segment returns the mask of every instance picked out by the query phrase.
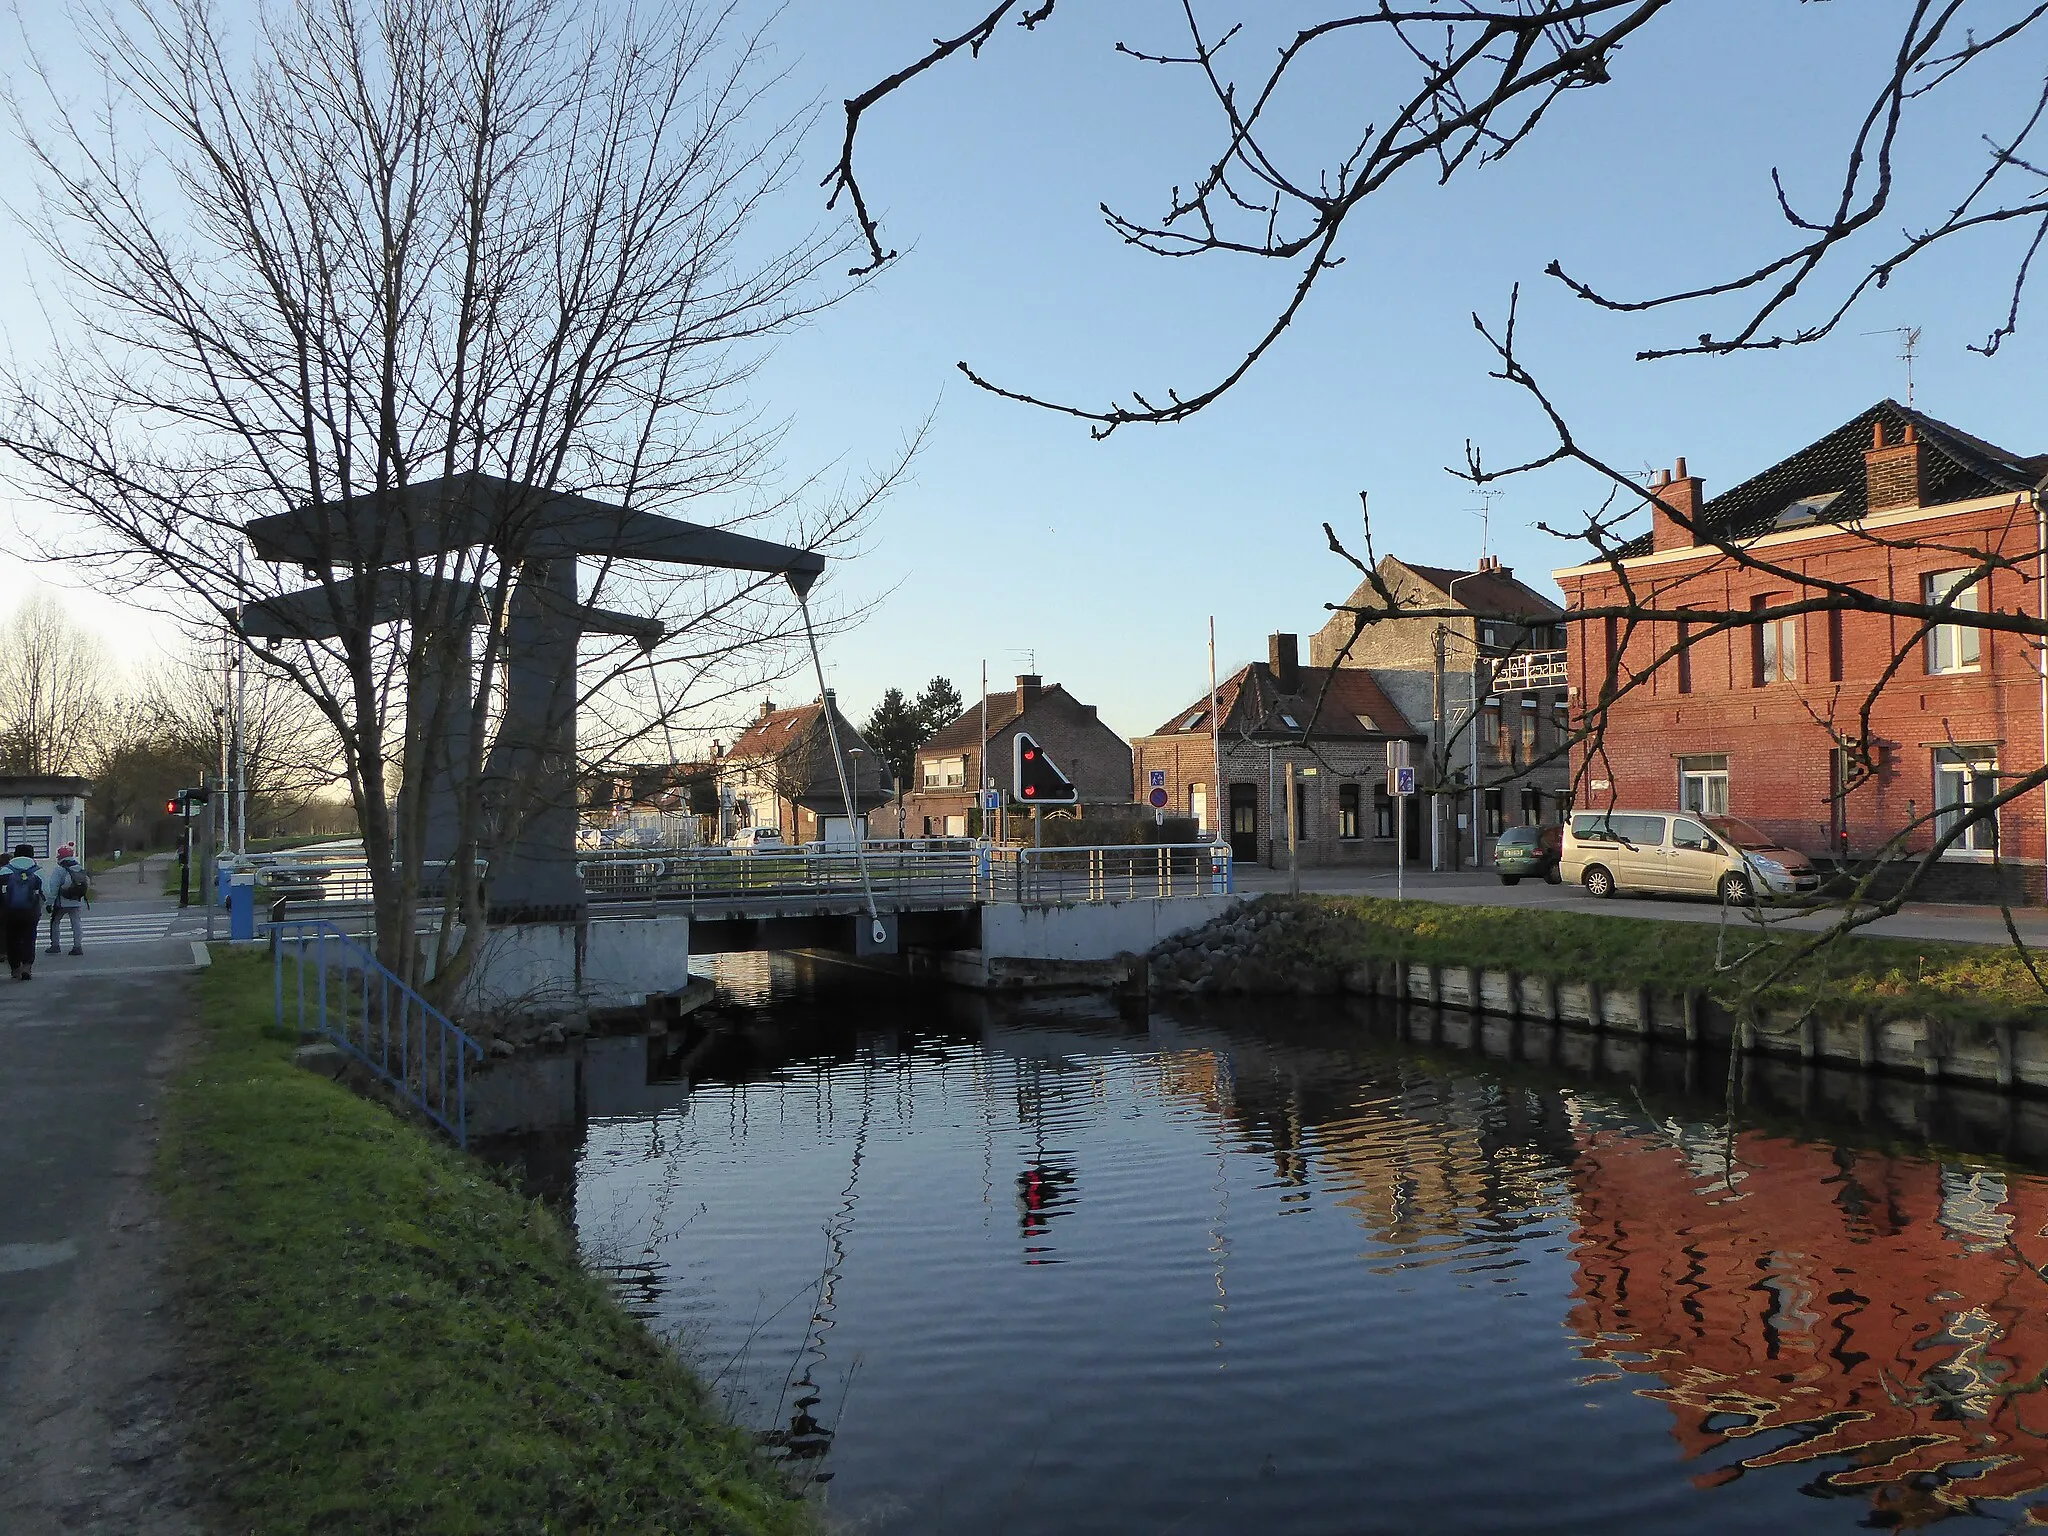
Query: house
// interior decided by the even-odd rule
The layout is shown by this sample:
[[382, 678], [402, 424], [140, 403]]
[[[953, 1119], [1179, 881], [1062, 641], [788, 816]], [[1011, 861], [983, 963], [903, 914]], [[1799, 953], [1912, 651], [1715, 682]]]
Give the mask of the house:
[[[1539, 825], [1563, 819], [1572, 795], [1563, 607], [1554, 599], [1536, 591], [1495, 558], [1484, 558], [1471, 571], [1416, 564], [1388, 555], [1374, 569], [1397, 608], [1435, 610], [1441, 616], [1377, 620], [1358, 630], [1351, 613], [1337, 612], [1310, 641], [1311, 665], [1367, 668], [1411, 720], [1428, 725], [1429, 780], [1444, 792], [1430, 796], [1428, 836], [1432, 868], [1484, 863], [1500, 833], [1509, 825]], [[1361, 583], [1344, 606], [1384, 610], [1387, 601], [1370, 581]]]
[[1078, 792], [1083, 818], [1089, 805], [1127, 807], [1132, 801], [1131, 746], [1099, 719], [1096, 706], [1080, 702], [1060, 684], [1046, 685], [1038, 674], [1017, 675], [1013, 688], [986, 697], [987, 763], [983, 766], [983, 703], [971, 704], [918, 750], [903, 807], [903, 836], [964, 836], [977, 829], [976, 789], [985, 786], [999, 788], [1009, 800], [1013, 739], [1020, 730], [1036, 739]]
[[58, 848], [70, 844], [82, 860], [85, 856], [84, 830], [86, 801], [91, 797], [92, 783], [86, 778], [57, 775], [0, 775], [0, 836], [8, 850], [26, 843], [39, 861], [48, 861]]
[[[2031, 639], [1959, 623], [1925, 626], [1913, 617], [1838, 610], [1774, 618], [1689, 639], [1685, 622], [1627, 625], [1612, 618], [1571, 624], [1569, 669], [1580, 702], [1599, 699], [1612, 676], [1631, 686], [1609, 705], [1603, 742], [1582, 768], [1585, 802], [1735, 814], [1799, 851], [1852, 857], [1873, 853], [1904, 832], [1906, 849], [1925, 852], [1958, 811], [2043, 763], [2043, 686]], [[1682, 458], [1649, 487], [1707, 536], [1735, 543], [1785, 570], [1915, 602], [1953, 593], [1960, 611], [2042, 612], [2039, 487], [2048, 460], [2002, 449], [1889, 399], [1711, 500]], [[1653, 503], [1653, 528], [1618, 551], [1630, 584], [1660, 609], [1745, 610], [1793, 595], [1787, 578], [1736, 564]], [[2008, 892], [2041, 893], [2044, 821], [2040, 795], [2027, 795], [1965, 831], [1926, 891], [1954, 899], [1991, 900], [2000, 888], [1991, 866], [1996, 845]], [[1622, 583], [1600, 562], [1557, 572], [1574, 610], [1618, 602]], [[1854, 750], [1867, 700], [1870, 755]]]
[[825, 710], [830, 710], [858, 813], [862, 818], [891, 800], [895, 788], [886, 763], [842, 714], [829, 690], [820, 701], [778, 710], [772, 700], [764, 700], [759, 714], [717, 760], [717, 794], [730, 832], [749, 826], [777, 826], [789, 843], [847, 840], [845, 798], [831, 746]]
[[[1154, 732], [1132, 742], [1139, 799], [1149, 796], [1157, 774], [1172, 807], [1191, 816], [1213, 837], [1221, 828], [1238, 860], [1285, 864], [1288, 844], [1285, 813], [1287, 775], [1296, 774], [1297, 859], [1302, 867], [1351, 863], [1392, 865], [1397, 859], [1395, 798], [1388, 793], [1388, 769], [1405, 742], [1419, 760], [1425, 735], [1412, 724], [1366, 667], [1300, 666], [1297, 635], [1278, 632], [1270, 637], [1268, 660], [1245, 665], [1219, 684], [1213, 712], [1207, 695], [1189, 704]], [[1419, 796], [1406, 800], [1406, 857], [1413, 860], [1423, 848]], [[1221, 797], [1211, 793], [1218, 781], [1226, 787]]]

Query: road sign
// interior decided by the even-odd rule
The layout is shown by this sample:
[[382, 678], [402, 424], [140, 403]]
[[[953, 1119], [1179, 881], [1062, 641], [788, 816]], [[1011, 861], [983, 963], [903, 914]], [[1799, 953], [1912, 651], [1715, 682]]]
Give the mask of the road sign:
[[1397, 766], [1390, 770], [1390, 792], [1397, 796], [1412, 796], [1416, 791], [1416, 770], [1411, 766]]
[[1149, 803], [1157, 810], [1163, 811], [1168, 803], [1168, 792], [1162, 787], [1153, 787], [1149, 795]]
[[980, 810], [993, 812], [1001, 809], [1002, 798], [1000, 790], [984, 790], [980, 796]]
[[1149, 787], [1154, 790], [1160, 790], [1164, 788], [1166, 783], [1166, 770], [1152, 769], [1149, 773]]
[[1155, 816], [1157, 824], [1163, 826], [1166, 818], [1165, 811], [1162, 809], [1155, 811]]

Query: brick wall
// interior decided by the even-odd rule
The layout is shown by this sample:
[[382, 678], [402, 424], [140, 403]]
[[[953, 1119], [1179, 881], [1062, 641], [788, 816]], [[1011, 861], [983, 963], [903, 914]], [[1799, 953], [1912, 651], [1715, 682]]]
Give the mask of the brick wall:
[[[1757, 630], [1744, 627], [1691, 644], [1686, 667], [1653, 664], [1656, 653], [1678, 640], [1676, 626], [1642, 627], [1617, 645], [1623, 680], [1644, 676], [1636, 692], [1612, 706], [1601, 752], [1587, 767], [1586, 777], [1612, 785], [1582, 798], [1650, 808], [1677, 806], [1680, 756], [1726, 754], [1730, 810], [1801, 851], [1829, 853], [1844, 826], [1851, 855], [1870, 853], [1934, 804], [1936, 750], [1949, 743], [1994, 750], [2001, 776], [2031, 772], [2043, 762], [2040, 688], [2025, 640], [1981, 630], [1977, 670], [1946, 675], [1930, 672], [1928, 647], [1910, 618], [1850, 613], [1805, 615], [1787, 621], [1797, 653], [1796, 679], [1759, 684]], [[1900, 547], [1887, 549], [1839, 532], [1776, 541], [1767, 549], [1773, 560], [1807, 576], [1850, 583], [1882, 596], [1918, 601], [1925, 576], [1973, 562], [1933, 546], [1986, 548], [2017, 556], [2033, 548], [2034, 515], [2007, 507], [1920, 519], [1885, 531]], [[1710, 555], [1631, 564], [1632, 580], [1654, 591], [1659, 605], [1744, 609], [1756, 600], [1793, 595], [1792, 583], [1733, 567]], [[1835, 821], [1829, 719], [1854, 735], [1858, 711], [1900, 648], [1906, 657], [1871, 709], [1879, 772], [1848, 795]], [[2000, 814], [2001, 857], [2027, 866], [2029, 886], [2038, 890], [2044, 825], [2040, 795], [2034, 793]], [[1598, 621], [1570, 625], [1570, 660], [1577, 708], [1599, 693], [1607, 648], [1606, 625]], [[1981, 607], [2038, 612], [2038, 584], [2024, 571], [1998, 571], [1979, 587]], [[1565, 576], [1574, 607], [1620, 601], [1618, 589], [1604, 572]], [[1933, 842], [1932, 829], [1921, 829], [1908, 845], [1922, 851]]]

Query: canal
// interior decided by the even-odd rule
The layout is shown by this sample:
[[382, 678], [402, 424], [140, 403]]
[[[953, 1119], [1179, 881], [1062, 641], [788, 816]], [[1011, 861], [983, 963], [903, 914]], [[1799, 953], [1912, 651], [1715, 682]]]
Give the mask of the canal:
[[586, 1254], [804, 1484], [832, 1530], [901, 1533], [1693, 1532], [2021, 1526], [2048, 1515], [2048, 1393], [2011, 1392], [2048, 1366], [2048, 1133], [2040, 1106], [1782, 1066], [1750, 1067], [1741, 1129], [1725, 1133], [1725, 1063], [1614, 1041], [1331, 1001], [1177, 1002], [1134, 1020], [1098, 998], [1013, 1001], [893, 987], [863, 974], [779, 956], [722, 959], [715, 1037], [593, 1040], [586, 1066], [589, 1122], [554, 1173]]

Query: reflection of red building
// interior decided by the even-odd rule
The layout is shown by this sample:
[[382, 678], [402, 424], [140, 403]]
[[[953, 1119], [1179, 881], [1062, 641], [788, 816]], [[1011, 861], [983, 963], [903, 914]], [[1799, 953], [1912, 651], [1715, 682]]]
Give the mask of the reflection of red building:
[[1868, 1495], [1891, 1527], [1923, 1526], [1962, 1511], [1972, 1499], [2012, 1499], [2048, 1487], [2048, 1393], [2000, 1395], [1988, 1389], [2028, 1380], [2048, 1366], [2048, 1283], [2036, 1270], [2048, 1257], [2048, 1182], [1746, 1134], [1738, 1138], [1733, 1191], [1720, 1170], [1718, 1136], [1682, 1146], [1631, 1130], [1584, 1132], [1573, 1176], [1580, 1222], [1574, 1307], [1569, 1319], [1588, 1356], [1649, 1379], [1641, 1394], [1671, 1405], [1675, 1435], [1689, 1457], [1720, 1451], [1737, 1458], [1700, 1479], [1719, 1483], [1749, 1470], [1806, 1462], [1831, 1492]]

